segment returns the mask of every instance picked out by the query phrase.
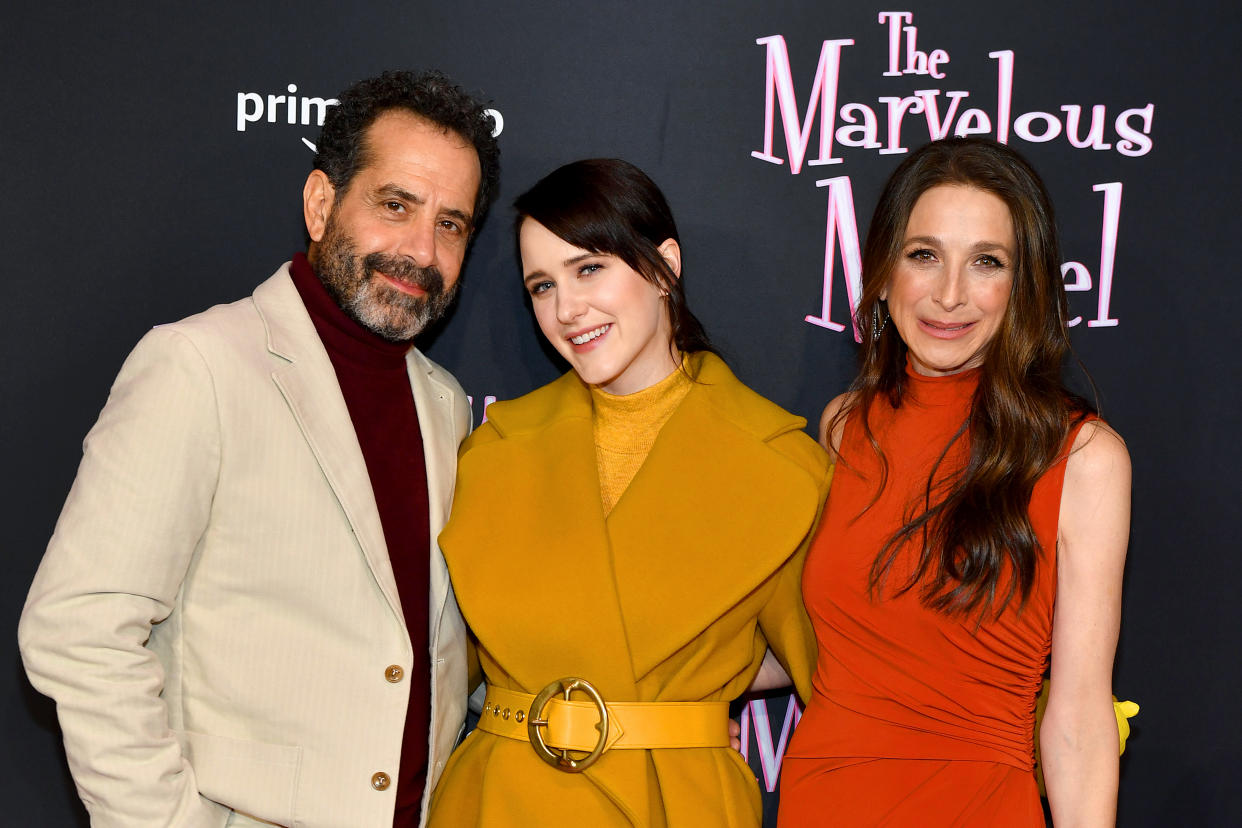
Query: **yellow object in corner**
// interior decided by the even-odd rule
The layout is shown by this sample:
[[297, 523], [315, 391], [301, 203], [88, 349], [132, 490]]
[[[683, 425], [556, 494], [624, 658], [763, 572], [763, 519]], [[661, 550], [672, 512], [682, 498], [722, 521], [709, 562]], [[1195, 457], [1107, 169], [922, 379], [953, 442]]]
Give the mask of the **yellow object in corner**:
[[1130, 726], [1127, 719], [1135, 717], [1140, 710], [1140, 706], [1131, 701], [1119, 701], [1113, 695], [1113, 702], [1114, 712], [1118, 723], [1120, 742], [1120, 753], [1124, 754], [1126, 743], [1130, 733]]

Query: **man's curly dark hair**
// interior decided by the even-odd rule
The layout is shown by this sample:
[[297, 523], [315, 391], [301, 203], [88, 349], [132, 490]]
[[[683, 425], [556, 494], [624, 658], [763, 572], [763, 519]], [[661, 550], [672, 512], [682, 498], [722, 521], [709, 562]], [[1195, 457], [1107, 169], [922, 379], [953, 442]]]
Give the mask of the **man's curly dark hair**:
[[314, 167], [324, 172], [340, 197], [347, 191], [356, 173], [368, 163], [367, 130], [381, 114], [390, 111], [407, 111], [435, 125], [457, 134], [474, 146], [480, 162], [481, 180], [474, 207], [473, 226], [477, 228], [495, 196], [499, 177], [499, 146], [493, 134], [495, 121], [482, 104], [440, 72], [386, 71], [377, 76], [356, 82], [338, 95], [339, 104], [329, 109], [320, 133]]

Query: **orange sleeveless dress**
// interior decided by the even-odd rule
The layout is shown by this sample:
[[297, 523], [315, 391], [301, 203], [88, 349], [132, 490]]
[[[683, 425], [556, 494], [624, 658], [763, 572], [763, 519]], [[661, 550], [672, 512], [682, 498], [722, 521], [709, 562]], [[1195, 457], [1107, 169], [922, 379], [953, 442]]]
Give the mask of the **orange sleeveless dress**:
[[[818, 639], [818, 661], [811, 697], [782, 765], [779, 826], [920, 826], [1044, 826], [1044, 820], [1033, 772], [1033, 729], [1036, 698], [1049, 657], [1056, 578], [1055, 553], [1064, 457], [1036, 483], [1028, 512], [1042, 549], [1030, 598], [1020, 612], [1015, 600], [998, 619], [952, 618], [921, 605], [917, 588], [895, 597], [891, 588], [875, 601], [867, 595], [868, 572], [880, 548], [916, 506], [935, 460], [966, 418], [979, 372], [927, 378], [907, 369], [908, 392], [899, 410], [878, 399], [872, 410], [872, 429], [888, 460], [888, 484], [868, 511], [881, 468], [855, 414], [845, 424], [841, 454], [823, 516], [804, 571], [803, 594]], [[906, 547], [894, 562], [889, 583], [902, 584], [911, 571], [913, 551]], [[940, 469], [960, 468], [968, 452], [964, 434], [950, 449]]]

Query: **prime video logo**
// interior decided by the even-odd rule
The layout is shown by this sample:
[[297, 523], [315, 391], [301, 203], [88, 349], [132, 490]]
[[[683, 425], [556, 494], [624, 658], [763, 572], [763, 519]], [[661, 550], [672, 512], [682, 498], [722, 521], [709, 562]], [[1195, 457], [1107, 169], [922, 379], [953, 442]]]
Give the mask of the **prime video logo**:
[[[244, 133], [249, 126], [265, 122], [271, 124], [282, 123], [290, 125], [313, 126], [322, 126], [328, 107], [339, 104], [338, 99], [309, 96], [298, 96], [298, 85], [290, 83], [286, 86], [287, 94], [264, 94], [256, 92], [237, 92], [236, 130]], [[492, 136], [499, 136], [503, 130], [504, 118], [497, 109], [488, 109], [496, 124]], [[303, 136], [301, 142], [312, 151], [316, 151], [315, 143]]]

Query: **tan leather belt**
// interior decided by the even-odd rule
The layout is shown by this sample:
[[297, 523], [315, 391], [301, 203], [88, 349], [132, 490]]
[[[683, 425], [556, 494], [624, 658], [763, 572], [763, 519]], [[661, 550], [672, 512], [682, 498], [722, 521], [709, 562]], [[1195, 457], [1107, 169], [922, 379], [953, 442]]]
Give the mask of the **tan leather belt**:
[[[566, 678], [552, 683], [535, 695], [489, 686], [478, 728], [482, 731], [517, 740], [530, 742], [540, 758], [559, 769], [571, 772], [585, 770], [607, 749], [707, 748], [728, 747], [728, 702], [605, 702], [590, 683], [578, 678]], [[570, 699], [573, 692], [585, 694], [589, 700]], [[587, 757], [571, 757], [569, 751], [588, 752]]]

